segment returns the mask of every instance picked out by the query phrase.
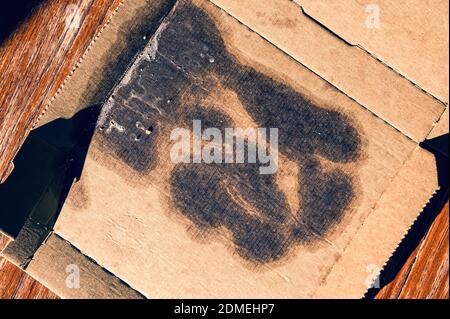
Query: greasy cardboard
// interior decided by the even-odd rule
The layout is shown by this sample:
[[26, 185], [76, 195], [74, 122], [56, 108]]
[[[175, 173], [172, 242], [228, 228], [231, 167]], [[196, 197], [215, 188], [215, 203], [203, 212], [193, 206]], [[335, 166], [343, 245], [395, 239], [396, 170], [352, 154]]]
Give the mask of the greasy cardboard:
[[[434, 156], [416, 144], [427, 136], [444, 110], [443, 105], [367, 54], [347, 45], [298, 11], [290, 1], [219, 1], [193, 0], [182, 0], [165, 18], [161, 25], [105, 104], [88, 152], [80, 180], [75, 182], [55, 226], [55, 234], [33, 256], [26, 269], [64, 297], [94, 297], [90, 279], [82, 292], [67, 289], [60, 283], [65, 282], [67, 261], [88, 257], [92, 262], [89, 267], [81, 267], [82, 276], [98, 277], [101, 270], [109, 272], [146, 297], [152, 298], [165, 297], [269, 297], [288, 298], [311, 297], [362, 297], [377, 274], [373, 269], [381, 269], [438, 186]], [[281, 256], [251, 255], [235, 240], [238, 224], [223, 225], [217, 229], [203, 229], [177, 203], [177, 195], [190, 187], [173, 184], [174, 173], [179, 172], [170, 160], [170, 128], [183, 124], [182, 117], [191, 114], [196, 102], [210, 114], [220, 113], [240, 127], [258, 127], [265, 108], [248, 109], [259, 96], [252, 97], [250, 89], [239, 91], [241, 87], [252, 88], [262, 94], [274, 86], [273, 103], [266, 106], [276, 110], [273, 120], [282, 126], [297, 117], [309, 123], [303, 114], [287, 114], [293, 109], [285, 100], [288, 93], [295, 101], [300, 99], [323, 115], [311, 120], [320, 122], [331, 114], [338, 114], [327, 124], [332, 128], [344, 120], [350, 132], [357, 132], [357, 156], [333, 161], [334, 147], [344, 142], [338, 138], [316, 150], [319, 154], [295, 155], [297, 151], [281, 146], [279, 171], [270, 187], [285, 195], [290, 210], [296, 212], [301, 205], [312, 205], [297, 194], [305, 187], [318, 187], [322, 176], [306, 169], [305, 158], [317, 160], [324, 171], [335, 172], [347, 177], [352, 189], [351, 200], [345, 203], [342, 215], [331, 223], [303, 229], [303, 241], [290, 242]], [[179, 11], [194, 25], [209, 22], [201, 39], [222, 39], [223, 47], [212, 45], [207, 61], [222, 73], [219, 80], [214, 72], [198, 77], [190, 77], [191, 66], [195, 72], [196, 51], [187, 49], [186, 58], [194, 63], [171, 60], [175, 66], [189, 68], [185, 75], [200, 92], [180, 88], [180, 113], [146, 117], [142, 110], [147, 106], [129, 98], [145, 99], [171, 91], [171, 82], [163, 83], [168, 91], [158, 91], [158, 81], [150, 83], [150, 97], [137, 89], [135, 79], [161, 55], [171, 52], [170, 39], [177, 42], [176, 32], [170, 37], [164, 32], [176, 30], [172, 24]], [[107, 56], [117, 39], [117, 25], [140, 13], [144, 0], [127, 0], [121, 7], [68, 81], [38, 125], [44, 125], [61, 116], [69, 117], [91, 104], [84, 97], [94, 95], [91, 83], [104, 82], [99, 75], [110, 62]], [[235, 197], [244, 196], [245, 215], [254, 214], [256, 201], [246, 203], [260, 176], [241, 182], [239, 192], [224, 186]], [[168, 67], [166, 63], [154, 71], [161, 81], [167, 76]], [[266, 18], [269, 11], [274, 17], [286, 17], [286, 23]], [[189, 183], [200, 186], [209, 180], [200, 178]], [[187, 32], [193, 48], [198, 39]], [[229, 64], [222, 68], [225, 51]], [[277, 200], [271, 192], [263, 192], [271, 199]], [[74, 246], [80, 255], [68, 253]], [[54, 263], [51, 273], [47, 272], [49, 262]], [[265, 205], [270, 205], [266, 198], [258, 198]], [[311, 197], [324, 191], [317, 188]], [[59, 241], [67, 244], [56, 250]], [[327, 128], [318, 124], [319, 133]], [[168, 104], [178, 102], [167, 97]], [[248, 74], [257, 75], [255, 81]], [[316, 200], [325, 205], [320, 196]]]
[[350, 43], [361, 47], [369, 52], [429, 93], [448, 104], [449, 88], [449, 2], [444, 0], [429, 2], [423, 1], [413, 3], [407, 0], [395, 1], [389, 1], [383, 0], [374, 2], [370, 0], [358, 1], [339, 0], [335, 1], [321, 0], [294, 0], [302, 7], [304, 12]]

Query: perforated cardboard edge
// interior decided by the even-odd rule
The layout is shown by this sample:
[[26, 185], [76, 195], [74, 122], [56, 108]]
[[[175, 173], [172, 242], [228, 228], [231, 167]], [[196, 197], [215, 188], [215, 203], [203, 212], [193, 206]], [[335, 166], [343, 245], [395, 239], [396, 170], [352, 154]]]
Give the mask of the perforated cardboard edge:
[[73, 245], [54, 233], [51, 233], [44, 242], [35, 254], [32, 260], [26, 269], [27, 273], [39, 281], [43, 282], [50, 289], [59, 296], [63, 298], [71, 298], [82, 299], [86, 298], [103, 299], [142, 299], [145, 297], [126, 283], [99, 265], [93, 260], [74, 247]]
[[61, 93], [69, 80], [70, 80], [75, 72], [79, 67], [91, 50], [93, 46], [101, 35], [111, 22], [114, 17], [122, 6], [126, 0], [122, 0], [120, 2], [112, 13], [110, 17], [107, 21], [101, 28], [90, 43], [80, 58], [75, 64], [74, 66], [58, 89], [56, 93], [52, 96], [48, 102], [44, 107], [44, 108], [32, 125], [33, 130], [39, 123], [42, 118], [46, 113], [53, 103]]
[[[346, 249], [325, 280], [327, 284], [317, 290], [314, 296], [316, 298], [362, 298], [373, 285], [379, 274], [386, 265], [430, 200], [439, 188], [434, 158], [433, 154], [417, 146], [393, 179], [388, 187], [377, 202], [371, 213], [360, 228], [350, 244]], [[377, 224], [380, 213], [386, 222], [382, 235]], [[353, 280], [344, 280], [348, 275], [349, 268], [353, 270]], [[389, 248], [382, 251], [376, 248], [380, 243]], [[408, 192], [411, 187], [415, 191], [408, 196], [402, 195]], [[395, 212], [402, 211], [402, 216], [396, 216]], [[358, 251], [358, 258], [355, 257], [354, 251]], [[420, 173], [416, 168], [421, 167]]]

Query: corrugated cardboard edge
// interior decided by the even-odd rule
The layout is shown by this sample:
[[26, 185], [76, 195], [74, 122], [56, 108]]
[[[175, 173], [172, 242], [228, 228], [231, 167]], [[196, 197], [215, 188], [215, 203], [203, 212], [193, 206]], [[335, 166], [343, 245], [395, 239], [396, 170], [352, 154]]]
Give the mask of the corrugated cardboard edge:
[[69, 73], [69, 75], [65, 78], [63, 82], [56, 92], [45, 106], [44, 108], [35, 121], [32, 126], [32, 129], [38, 125], [40, 121], [52, 104], [61, 93], [67, 83], [72, 77], [75, 72], [79, 67], [84, 60], [86, 56], [91, 50], [93, 46], [101, 35], [111, 22], [113, 18], [117, 13], [122, 6], [125, 0], [122, 0], [115, 9], [112, 13], [110, 17], [95, 36], [83, 54]]
[[[386, 267], [401, 245], [410, 232], [414, 225], [415, 225], [425, 212], [426, 208], [431, 202], [439, 193], [440, 188], [438, 187], [436, 191], [432, 195], [427, 202], [420, 213], [416, 217], [407, 230], [389, 258], [382, 266], [378, 271], [374, 273], [374, 277], [370, 285], [364, 295], [365, 297], [372, 288], [382, 288], [375, 286], [379, 284], [379, 279]], [[426, 139], [429, 140], [449, 133], [449, 109], [448, 106], [437, 123], [435, 123], [432, 130]], [[443, 155], [448, 157], [448, 153]], [[436, 150], [434, 151], [441, 152], [441, 150]], [[448, 200], [448, 197], [445, 199]]]
[[26, 269], [27, 273], [48, 286], [53, 292], [62, 297], [82, 299], [86, 298], [105, 299], [142, 299], [145, 297], [114, 275], [100, 266], [92, 259], [85, 255], [70, 243], [66, 241], [55, 233], [51, 233], [38, 250], [34, 256], [32, 261]]
[[[343, 292], [342, 297], [347, 298], [360, 298], [364, 296], [388, 261], [402, 241], [429, 201], [439, 188], [436, 173], [433, 154], [417, 146], [382, 195], [371, 213], [356, 234], [346, 250], [357, 251], [361, 252], [357, 259], [344, 253], [342, 258], [337, 262], [325, 280], [327, 284], [316, 291], [315, 298], [327, 298], [338, 297], [330, 292], [338, 290]], [[348, 268], [361, 273], [367, 272], [366, 281], [359, 282], [343, 279], [348, 277]], [[389, 236], [380, 236], [378, 224], [377, 226], [378, 215], [384, 215], [385, 226], [390, 228], [385, 230], [389, 232]], [[414, 185], [415, 193], [408, 196], [402, 196], [403, 192], [408, 192], [407, 185]], [[390, 248], [379, 252], [375, 248], [382, 241], [383, 245]], [[402, 209], [402, 218], [397, 218], [396, 213]], [[418, 172], [417, 168], [421, 166], [422, 170]]]
[[438, 193], [439, 187], [430, 197], [423, 207], [421, 211], [415, 218], [412, 222], [409, 227], [404, 233], [401, 239], [389, 257], [383, 264], [380, 268], [377, 268], [377, 271], [373, 272], [371, 278], [368, 279], [368, 284], [370, 281], [370, 285], [368, 285], [367, 289], [365, 292], [363, 297], [367, 295], [370, 290], [371, 289], [375, 287], [376, 288], [381, 288], [375, 286], [379, 284], [379, 279], [381, 275], [392, 258], [407, 236], [410, 232], [412, 228], [420, 218], [433, 197]]

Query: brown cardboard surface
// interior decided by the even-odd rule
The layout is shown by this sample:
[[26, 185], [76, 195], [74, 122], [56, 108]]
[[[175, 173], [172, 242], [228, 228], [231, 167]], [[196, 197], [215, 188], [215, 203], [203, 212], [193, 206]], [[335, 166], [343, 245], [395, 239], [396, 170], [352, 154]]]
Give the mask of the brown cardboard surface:
[[[207, 14], [192, 20], [202, 24], [210, 18], [224, 44], [223, 48], [212, 45], [209, 60], [222, 73], [220, 82], [214, 72], [205, 74], [197, 92], [183, 88], [179, 113], [144, 116], [142, 108], [148, 107], [129, 97], [150, 99], [145, 90], [131, 91], [142, 61], [151, 65], [153, 56], [170, 53], [169, 37], [163, 33], [170, 29], [171, 16], [167, 17], [137, 62], [114, 91], [114, 97], [106, 103], [85, 162], [81, 179], [74, 184], [56, 225], [54, 234], [38, 250], [26, 270], [63, 297], [99, 297], [105, 297], [136, 296], [123, 282], [118, 287], [119, 294], [108, 291], [119, 279], [149, 298], [168, 297], [275, 297], [284, 298], [307, 297], [362, 297], [376, 273], [372, 266], [381, 268], [438, 186], [434, 157], [407, 136], [419, 141], [426, 137], [444, 110], [443, 105], [379, 62], [357, 48], [350, 47], [298, 11], [297, 5], [288, 1], [212, 1], [224, 10], [206, 0], [193, 0]], [[188, 189], [171, 183], [176, 167], [169, 159], [170, 141], [163, 135], [179, 124], [197, 103], [211, 114], [222, 113], [240, 127], [259, 127], [264, 108], [249, 109], [243, 97], [251, 81], [261, 97], [275, 83], [278, 87], [270, 108], [277, 110], [272, 120], [281, 125], [295, 117], [306, 118], [302, 113], [293, 115], [287, 96], [302, 96], [312, 107], [328, 111], [313, 120], [319, 122], [330, 113], [348, 121], [349, 129], [358, 131], [358, 156], [341, 161], [327, 159], [331, 145], [322, 145], [324, 153], [305, 156], [318, 161], [323, 170], [340, 172], [351, 180], [353, 195], [341, 217], [329, 226], [304, 230], [305, 242], [292, 242], [282, 256], [258, 262], [246, 255], [234, 239], [237, 235], [225, 227], [203, 230], [176, 204], [176, 193]], [[117, 79], [134, 52], [147, 41], [136, 42], [131, 25], [137, 26], [150, 16], [162, 17], [166, 11], [160, 3], [141, 0], [126, 0], [66, 84], [38, 125], [42, 126], [59, 117], [71, 117], [81, 109], [104, 100], [115, 83], [107, 78]], [[307, 165], [292, 149], [284, 149], [281, 144], [280, 166], [272, 188], [284, 194], [293, 213], [302, 205], [301, 188], [322, 184], [316, 176], [308, 176]], [[81, 266], [81, 290], [68, 289], [64, 284], [67, 277], [66, 268], [69, 263]], [[233, 194], [234, 198], [249, 196], [259, 176], [255, 176]], [[189, 76], [195, 66], [172, 57], [173, 65], [189, 67], [185, 75], [197, 86], [199, 78]], [[135, 144], [140, 128], [136, 124], [138, 120], [153, 131]], [[196, 61], [195, 40], [183, 54]], [[171, 78], [166, 66], [155, 70], [161, 80]], [[149, 82], [157, 95], [171, 90], [170, 81], [164, 84], [166, 91], [158, 91], [158, 82]], [[246, 203], [245, 214], [251, 215], [257, 203]], [[114, 129], [117, 124], [127, 130], [123, 138]], [[233, 62], [223, 67], [223, 50]], [[274, 194], [263, 192], [269, 197], [258, 199], [268, 205]], [[126, 52], [124, 43], [135, 43], [134, 51]], [[212, 30], [209, 26], [201, 38], [208, 39]], [[208, 180], [199, 178], [190, 183], [202, 185]], [[253, 71], [262, 81], [246, 77]], [[182, 0], [176, 11], [190, 2]], [[240, 87], [233, 86], [233, 81], [242, 81]], [[149, 166], [148, 157], [158, 159]], [[193, 9], [185, 11], [188, 20]], [[111, 66], [120, 58], [117, 69]], [[338, 138], [333, 143], [344, 143]], [[333, 120], [327, 126], [337, 125]], [[131, 152], [120, 151], [129, 147]]]
[[[307, 14], [318, 21], [353, 45], [360, 46], [402, 74], [422, 88], [442, 101], [448, 103], [449, 89], [449, 53], [448, 49], [449, 43], [449, 4], [446, 0], [413, 2], [406, 0], [395, 1], [387, 0], [370, 1], [372, 0], [356, 1], [339, 0], [335, 1], [321, 0], [295, 0]], [[379, 13], [379, 25], [373, 24], [372, 15]]]
[[432, 139], [449, 133], [449, 111], [448, 106], [445, 111], [442, 115], [438, 123], [434, 126], [427, 139]]
[[117, 278], [100, 267], [92, 260], [86, 257], [67, 242], [60, 238], [58, 235], [52, 234], [42, 245], [36, 253], [33, 259], [27, 268], [27, 272], [39, 281], [45, 283], [55, 293], [66, 298], [74, 298], [81, 299], [88, 298], [111, 299], [142, 299], [143, 296], [129, 287]]
[[[314, 234], [318, 239], [290, 246], [288, 254], [274, 261], [259, 263], [243, 258], [227, 231], [203, 232], [175, 206], [169, 183], [174, 166], [168, 157], [169, 144], [163, 139], [153, 153], [160, 159], [152, 169], [136, 170], [140, 160], [132, 155], [127, 159], [119, 156], [102, 126], [107, 125], [112, 118], [120, 125], [127, 117], [114, 117], [122, 108], [112, 100], [107, 103], [86, 160], [82, 177], [73, 187], [54, 231], [103, 267], [148, 297], [354, 297], [362, 297], [373, 274], [366, 271], [369, 265], [383, 265], [437, 186], [435, 167], [433, 156], [385, 122], [268, 42], [207, 1], [192, 1], [204, 10], [217, 27], [228, 51], [242, 67], [258, 70], [269, 79], [294, 90], [323, 109], [342, 113], [359, 132], [361, 152], [359, 157], [347, 163], [336, 163], [321, 158], [320, 162], [326, 170], [340, 169], [354, 181], [355, 195], [342, 218], [324, 234]], [[241, 101], [231, 92], [212, 81], [214, 85], [206, 88], [204, 100], [242, 125], [255, 125], [251, 117], [260, 115], [245, 110]], [[294, 190], [300, 186], [296, 183], [299, 173], [288, 152], [280, 156], [280, 170], [276, 182], [292, 207], [299, 206]], [[47, 255], [38, 252], [28, 268], [45, 282], [51, 280], [42, 276], [42, 267]], [[74, 107], [65, 101], [81, 95], [71, 90], [76, 95], [59, 94], [55, 106]], [[168, 39], [159, 37], [170, 22], [169, 17], [148, 48], [152, 48]], [[66, 86], [84, 82], [85, 74], [75, 73]], [[126, 86], [138, 70], [135, 66], [123, 80], [122, 86]], [[153, 118], [155, 128], [168, 121], [162, 116]], [[407, 96], [414, 87], [407, 85], [400, 96]], [[178, 124], [181, 114], [170, 119], [171, 125]], [[104, 32], [102, 36], [105, 42], [115, 33]], [[235, 65], [227, 73], [240, 72]], [[186, 91], [183, 97], [189, 101], [191, 95]], [[244, 184], [242, 193], [253, 186]], [[282, 115], [283, 101], [278, 101]], [[133, 141], [121, 140], [124, 146]], [[431, 129], [434, 119], [427, 123]], [[132, 109], [128, 112], [137, 116]]]
[[374, 57], [357, 47], [350, 46], [304, 14], [295, 2], [287, 0], [274, 1], [268, 0], [211, 0], [217, 5], [279, 48], [338, 88], [365, 107], [417, 142], [423, 141], [444, 110], [444, 105], [427, 94], [407, 80], [375, 59]]

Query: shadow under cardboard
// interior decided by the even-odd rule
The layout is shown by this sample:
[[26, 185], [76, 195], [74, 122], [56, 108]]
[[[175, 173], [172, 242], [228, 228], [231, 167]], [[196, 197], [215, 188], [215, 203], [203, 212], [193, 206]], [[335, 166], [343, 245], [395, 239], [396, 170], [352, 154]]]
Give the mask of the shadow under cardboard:
[[422, 142], [420, 146], [433, 153], [435, 157], [438, 176], [439, 191], [435, 194], [413, 225], [404, 239], [391, 257], [375, 282], [378, 287], [373, 287], [366, 293], [365, 298], [370, 299], [375, 298], [378, 292], [395, 279], [398, 274], [407, 260], [420, 243], [426, 234], [436, 218], [442, 210], [449, 198], [449, 134], [447, 134]]
[[68, 193], [73, 182], [79, 179], [94, 131], [101, 107], [100, 105], [93, 105], [79, 112], [70, 119], [57, 119], [31, 132], [14, 160], [15, 168], [4, 184], [0, 184], [0, 230], [15, 239], [29, 218], [33, 219], [34, 223], [41, 225], [51, 230], [67, 197]]
[[2, 1], [2, 8], [0, 11], [0, 46], [16, 29], [33, 11], [33, 10], [46, 0], [15, 0], [11, 1]]

